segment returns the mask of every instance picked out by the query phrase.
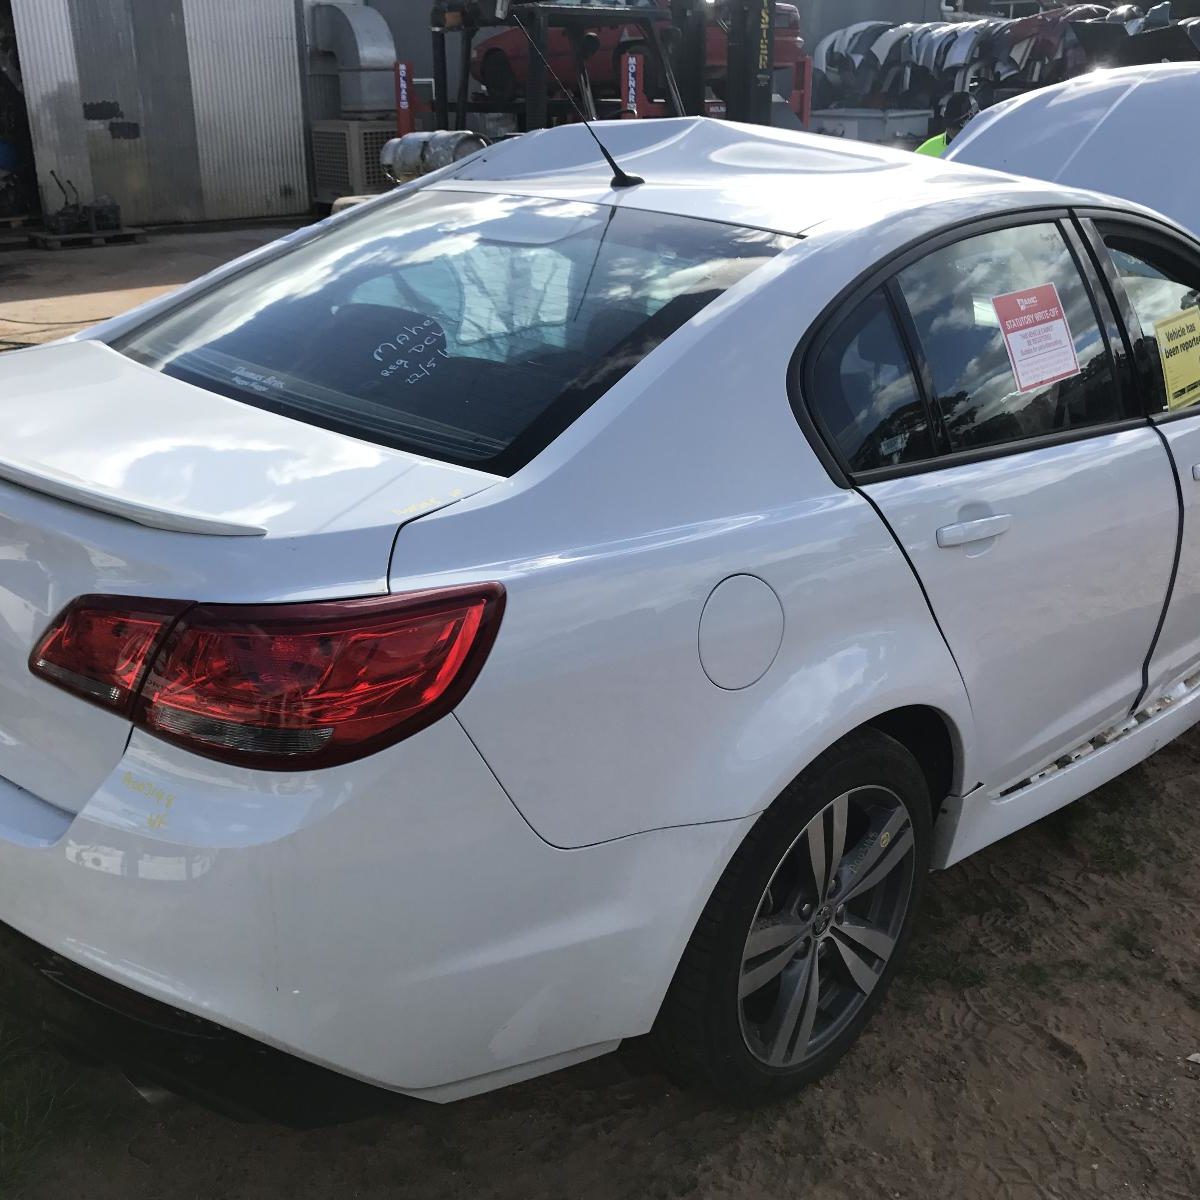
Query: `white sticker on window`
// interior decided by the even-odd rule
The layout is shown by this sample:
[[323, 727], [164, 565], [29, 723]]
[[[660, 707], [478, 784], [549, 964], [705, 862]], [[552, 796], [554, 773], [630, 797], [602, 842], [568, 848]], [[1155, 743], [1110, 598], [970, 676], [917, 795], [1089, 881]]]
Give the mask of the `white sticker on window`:
[[1080, 370], [1071, 332], [1055, 284], [1047, 284], [995, 297], [992, 302], [1004, 338], [1019, 393], [1032, 391], [1080, 374]]

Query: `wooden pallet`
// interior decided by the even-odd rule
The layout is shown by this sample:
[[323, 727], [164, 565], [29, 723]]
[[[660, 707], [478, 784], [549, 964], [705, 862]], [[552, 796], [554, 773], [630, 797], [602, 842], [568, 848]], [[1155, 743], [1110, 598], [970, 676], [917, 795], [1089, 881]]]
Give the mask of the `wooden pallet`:
[[83, 231], [78, 233], [56, 234], [41, 230], [29, 233], [28, 242], [31, 247], [40, 249], [57, 250], [69, 246], [101, 246], [112, 244], [144, 243], [147, 239], [145, 231], [139, 228], [125, 227], [118, 230]]

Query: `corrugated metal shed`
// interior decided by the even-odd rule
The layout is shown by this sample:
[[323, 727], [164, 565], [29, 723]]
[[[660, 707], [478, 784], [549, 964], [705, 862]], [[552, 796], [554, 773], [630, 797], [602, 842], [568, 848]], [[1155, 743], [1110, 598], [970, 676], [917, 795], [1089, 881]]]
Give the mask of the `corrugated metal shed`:
[[294, 213], [309, 207], [300, 55], [294, 6], [286, 0], [247, 5], [244, 0], [183, 0], [189, 43], [201, 183], [206, 214], [270, 215]]
[[12, 0], [43, 205], [51, 212], [62, 202], [50, 170], [73, 180], [85, 200], [107, 193], [120, 203], [127, 224], [164, 223], [284, 215], [305, 211], [309, 205], [305, 124], [295, 0]]
[[13, 12], [32, 138], [36, 149], [43, 204], [55, 210], [62, 200], [48, 172], [52, 169], [72, 180], [85, 196], [93, 192], [86, 128], [82, 121], [80, 84], [69, 12], [69, 0], [13, 0]]

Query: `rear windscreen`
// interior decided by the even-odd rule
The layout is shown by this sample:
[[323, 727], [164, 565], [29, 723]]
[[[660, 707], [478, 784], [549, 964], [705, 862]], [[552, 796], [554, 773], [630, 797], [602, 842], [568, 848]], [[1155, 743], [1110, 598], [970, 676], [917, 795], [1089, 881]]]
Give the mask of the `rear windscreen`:
[[427, 190], [357, 214], [273, 260], [235, 275], [115, 343], [115, 348], [147, 367], [258, 407], [385, 445], [506, 475], [519, 468], [655, 347], [722, 292], [792, 242], [790, 238], [715, 222], [553, 199]]

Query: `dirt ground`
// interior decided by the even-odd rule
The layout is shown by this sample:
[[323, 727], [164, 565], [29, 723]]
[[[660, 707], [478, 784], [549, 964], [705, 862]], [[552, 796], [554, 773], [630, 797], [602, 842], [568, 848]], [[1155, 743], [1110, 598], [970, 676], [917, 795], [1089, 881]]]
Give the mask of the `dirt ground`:
[[111, 1072], [72, 1067], [13, 1029], [0, 1059], [0, 1129], [9, 1129], [10, 1163], [0, 1130], [0, 1171], [8, 1175], [7, 1194], [34, 1200], [379, 1200], [733, 1198], [1019, 1200], [1106, 1197], [1193, 1200], [1200, 1194], [1200, 1067], [1185, 1060], [1200, 1048], [1200, 877], [1195, 833], [1200, 785], [1200, 735], [1191, 735], [1087, 799], [933, 878], [913, 957], [871, 1028], [835, 1075], [789, 1104], [759, 1112], [727, 1111], [664, 1080], [640, 1045], [567, 1072], [445, 1108], [412, 1103], [398, 1113], [313, 1133], [237, 1124], [182, 1103], [148, 1108]]
[[[760, 1112], [727, 1111], [664, 1080], [639, 1044], [571, 1071], [443, 1109], [412, 1103], [398, 1113], [310, 1134], [235, 1123], [185, 1104], [149, 1108], [111, 1071], [75, 1067], [41, 1044], [35, 1032], [0, 1013], [0, 1196], [40, 1200], [605, 1200], [672, 1198], [848, 1200], [1072, 1200], [1095, 1197], [1195, 1200], [1200, 1194], [1200, 1066], [1185, 1061], [1200, 1045], [1200, 733], [1180, 741], [1088, 799], [933, 879], [913, 956], [874, 1024], [834, 1076], [789, 1104]], [[147, 246], [0, 256], [0, 343], [45, 340], [175, 285], [280, 231], [254, 230], [156, 239]]]
[[0, 238], [0, 351], [48, 341], [127, 310], [290, 231], [293, 226], [264, 226], [228, 231], [151, 235], [147, 243], [52, 251], [4, 247], [19, 244], [20, 239]]

